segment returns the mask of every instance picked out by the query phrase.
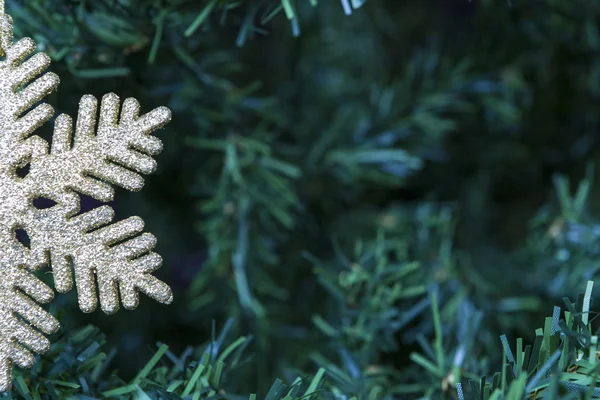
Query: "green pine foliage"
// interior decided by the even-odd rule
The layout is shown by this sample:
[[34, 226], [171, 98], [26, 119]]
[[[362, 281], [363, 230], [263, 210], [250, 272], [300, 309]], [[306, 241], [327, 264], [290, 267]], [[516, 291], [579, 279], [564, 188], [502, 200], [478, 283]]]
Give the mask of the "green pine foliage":
[[[142, 194], [118, 196], [117, 215], [140, 214], [159, 239], [158, 250], [166, 259], [159, 275], [173, 286], [176, 301], [168, 307], [144, 301], [137, 311], [110, 316], [80, 314], [72, 295], [57, 297], [50, 307], [64, 327], [31, 371], [17, 371], [9, 399], [252, 399], [279, 400], [506, 399], [575, 399], [600, 397], [598, 330], [593, 282], [598, 282], [600, 225], [595, 182], [600, 154], [598, 101], [600, 93], [600, 2], [585, 0], [447, 0], [6, 0], [7, 12], [14, 16], [16, 37], [31, 36], [53, 60], [53, 70], [61, 76], [61, 87], [50, 101], [60, 111], [73, 112], [82, 93], [100, 95], [109, 91], [140, 98], [145, 107], [168, 105], [174, 119], [162, 136], [166, 148], [158, 159], [159, 168]], [[84, 208], [96, 206], [84, 198]]]

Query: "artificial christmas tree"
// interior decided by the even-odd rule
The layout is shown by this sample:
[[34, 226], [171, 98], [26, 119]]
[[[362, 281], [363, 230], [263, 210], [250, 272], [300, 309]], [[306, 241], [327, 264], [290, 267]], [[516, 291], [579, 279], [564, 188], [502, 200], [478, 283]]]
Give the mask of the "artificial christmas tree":
[[[155, 275], [172, 287], [174, 303], [142, 302], [134, 313], [78, 313], [76, 294], [57, 295], [47, 310], [62, 324], [49, 349], [28, 371], [16, 370], [10, 396], [29, 398], [218, 398], [313, 399], [574, 398], [597, 396], [595, 295], [590, 282], [596, 281], [598, 117], [598, 3], [585, 0], [473, 1], [127, 0], [12, 0], [7, 4], [18, 37], [31, 36], [53, 60], [53, 71], [62, 77], [60, 92], [47, 95], [59, 113], [74, 114], [83, 92], [98, 98], [107, 91], [141, 99], [148, 109], [167, 104], [173, 114], [155, 175], [135, 197], [118, 190], [111, 205], [118, 220], [139, 214], [159, 240], [156, 249], [165, 260]], [[86, 194], [79, 195], [83, 214], [104, 206]], [[35, 133], [50, 142], [53, 134], [42, 125]], [[52, 288], [52, 277], [42, 273], [35, 276]]]

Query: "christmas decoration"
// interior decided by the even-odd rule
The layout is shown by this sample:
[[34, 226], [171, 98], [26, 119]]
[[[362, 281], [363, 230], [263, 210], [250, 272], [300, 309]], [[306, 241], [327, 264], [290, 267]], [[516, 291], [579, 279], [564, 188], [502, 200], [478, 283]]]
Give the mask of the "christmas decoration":
[[[141, 175], [153, 172], [157, 163], [149, 156], [159, 153], [162, 147], [160, 140], [149, 134], [167, 123], [171, 117], [170, 111], [163, 106], [139, 117], [139, 102], [129, 98], [122, 103], [115, 94], [106, 94], [101, 101], [97, 122], [98, 101], [88, 94], [81, 99], [74, 133], [72, 119], [64, 114], [57, 117], [51, 145], [32, 133], [53, 116], [53, 108], [47, 104], [36, 104], [57, 87], [60, 81], [56, 75], [42, 72], [50, 65], [50, 58], [44, 53], [33, 54], [36, 44], [28, 37], [13, 43], [12, 18], [4, 13], [4, 5], [0, 1], [0, 46], [4, 58], [0, 63], [0, 391], [6, 391], [11, 385], [12, 362], [23, 368], [32, 367], [35, 353], [41, 354], [48, 350], [50, 342], [43, 334], [50, 334], [59, 328], [59, 322], [40, 306], [53, 298], [53, 291], [30, 272], [51, 265], [56, 291], [63, 293], [69, 291], [75, 280], [80, 308], [85, 312], [92, 312], [99, 302], [101, 309], [108, 314], [116, 312], [121, 301], [125, 308], [132, 309], [138, 305], [138, 290], [160, 302], [169, 303], [173, 300], [170, 287], [150, 274], [161, 265], [161, 257], [151, 251], [157, 241], [151, 234], [143, 233], [143, 221], [136, 216], [113, 224], [114, 213], [111, 207], [105, 205], [84, 213], [79, 212], [79, 192], [103, 202], [112, 201], [114, 193], [111, 183], [130, 190], [140, 190], [144, 182]], [[29, 239], [28, 245], [17, 240], [17, 231], [23, 231]], [[40, 207], [39, 199], [45, 199], [54, 206]]]

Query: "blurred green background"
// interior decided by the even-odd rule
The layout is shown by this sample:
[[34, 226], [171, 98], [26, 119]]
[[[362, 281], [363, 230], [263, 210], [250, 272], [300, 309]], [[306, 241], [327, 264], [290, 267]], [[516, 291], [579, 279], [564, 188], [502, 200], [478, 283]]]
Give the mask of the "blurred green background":
[[[251, 335], [249, 364], [229, 372], [228, 392], [265, 394], [274, 380], [314, 374], [318, 367], [336, 368], [354, 378], [355, 387], [339, 389], [360, 398], [396, 395], [398, 383], [436, 386], [409, 361], [409, 354], [434, 334], [428, 292], [435, 291], [439, 297], [447, 353], [467, 352], [464, 368], [483, 375], [500, 364], [502, 347], [498, 335], [533, 337], [533, 332], [562, 297], [576, 294], [598, 274], [597, 174], [600, 145], [600, 2], [585, 0], [288, 0], [7, 0], [7, 11], [15, 19], [15, 37], [30, 36], [53, 58], [52, 70], [61, 77], [60, 89], [47, 100], [58, 111], [75, 115], [80, 95], [112, 93], [139, 98], [143, 112], [164, 104], [173, 111], [173, 120], [158, 136], [165, 142], [158, 169], [139, 194], [118, 190], [115, 207], [120, 218], [138, 214], [158, 240], [157, 250], [165, 259], [158, 276], [172, 286], [176, 300], [168, 307], [143, 298], [139, 309], [109, 316], [79, 312], [74, 294], [57, 297], [50, 307], [67, 333], [90, 322], [107, 335], [108, 347], [117, 349], [110, 365], [125, 378], [135, 376], [156, 350], [156, 342], [165, 343], [174, 355], [206, 343], [232, 319], [227, 341]], [[373, 370], [382, 372], [375, 380], [360, 374]], [[84, 199], [84, 208], [98, 206], [93, 199]]]

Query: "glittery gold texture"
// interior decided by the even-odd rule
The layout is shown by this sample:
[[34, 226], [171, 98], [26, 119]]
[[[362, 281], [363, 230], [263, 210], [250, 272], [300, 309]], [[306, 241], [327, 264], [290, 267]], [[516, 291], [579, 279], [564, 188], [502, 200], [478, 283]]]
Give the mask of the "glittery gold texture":
[[[139, 301], [138, 293], [142, 292], [162, 303], [173, 301], [170, 287], [150, 274], [161, 266], [161, 257], [152, 251], [156, 241], [155, 236], [143, 232], [144, 222], [136, 216], [114, 223], [114, 211], [107, 204], [86, 213], [79, 213], [79, 192], [104, 202], [112, 200], [114, 196], [113, 184], [133, 191], [142, 189], [144, 181], [142, 175], [155, 171], [156, 164], [151, 156], [161, 152], [162, 146], [160, 140], [149, 134], [165, 125], [171, 118], [170, 110], [162, 106], [140, 117], [140, 106], [135, 99], [120, 100], [115, 94], [105, 94], [99, 105], [96, 98], [87, 94], [81, 100], [75, 125], [69, 115], [60, 115], [56, 120], [51, 144], [32, 134], [55, 113], [50, 105], [37, 103], [58, 86], [59, 78], [51, 73], [43, 73], [50, 63], [49, 57], [42, 53], [33, 54], [35, 47], [34, 41], [26, 37], [13, 44], [11, 17], [0, 12], [0, 49], [5, 58], [0, 63], [0, 392], [10, 388], [12, 364], [28, 369], [34, 362], [34, 354], [46, 352], [50, 345], [44, 334], [55, 332], [59, 327], [58, 321], [38, 304], [52, 301], [53, 291], [30, 272], [49, 266], [52, 270], [55, 288], [59, 292], [70, 291], [75, 281], [80, 308], [85, 312], [94, 311], [98, 302], [105, 313], [116, 313], [120, 303], [127, 309], [135, 308]], [[52, 208], [40, 209], [34, 206], [35, 198], [48, 198], [56, 203]], [[29, 248], [17, 241], [16, 230], [25, 230], [30, 240]], [[20, 177], [16, 171], [28, 164], [30, 169], [26, 176]]]

